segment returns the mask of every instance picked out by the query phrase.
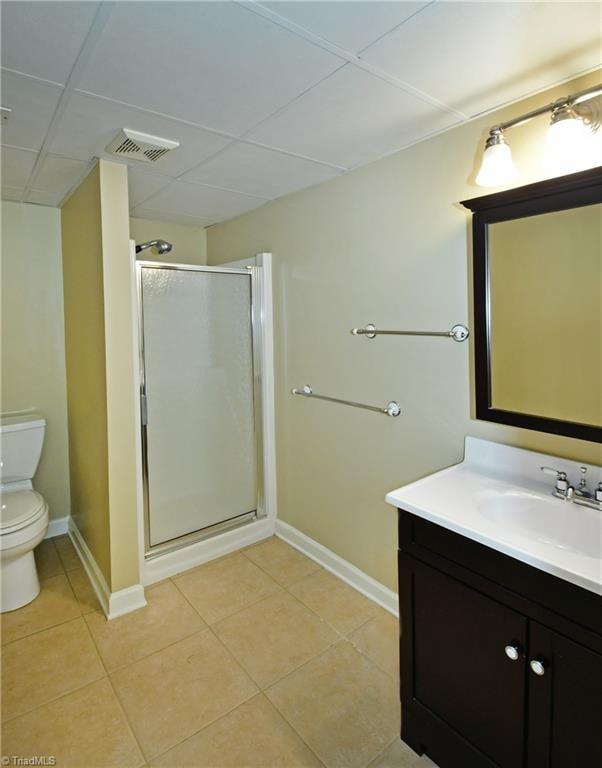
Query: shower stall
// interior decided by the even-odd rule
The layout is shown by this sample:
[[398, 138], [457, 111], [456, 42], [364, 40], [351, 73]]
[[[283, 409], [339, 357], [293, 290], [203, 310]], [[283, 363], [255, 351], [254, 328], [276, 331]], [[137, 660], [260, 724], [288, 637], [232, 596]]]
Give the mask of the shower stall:
[[142, 478], [144, 509], [144, 554], [147, 561], [265, 517], [263, 416], [265, 393], [262, 380], [264, 356], [264, 278], [262, 265], [214, 267], [137, 260]]

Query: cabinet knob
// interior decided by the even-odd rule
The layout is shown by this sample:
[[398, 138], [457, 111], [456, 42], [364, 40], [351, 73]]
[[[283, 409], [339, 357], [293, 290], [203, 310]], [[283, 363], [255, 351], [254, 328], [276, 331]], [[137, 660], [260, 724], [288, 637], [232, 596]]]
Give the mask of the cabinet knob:
[[519, 648], [515, 646], [511, 645], [506, 645], [504, 650], [506, 655], [509, 659], [513, 661], [517, 661], [519, 657]]
[[539, 676], [543, 676], [545, 673], [545, 668], [544, 664], [541, 660], [535, 659], [530, 661], [530, 667], [533, 673]]

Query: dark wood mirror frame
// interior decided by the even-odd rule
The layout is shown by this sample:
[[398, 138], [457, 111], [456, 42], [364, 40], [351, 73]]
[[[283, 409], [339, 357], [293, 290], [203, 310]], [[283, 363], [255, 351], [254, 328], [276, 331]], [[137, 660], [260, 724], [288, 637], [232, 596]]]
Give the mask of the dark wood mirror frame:
[[602, 443], [602, 426], [583, 424], [493, 408], [491, 401], [489, 268], [488, 243], [488, 224], [584, 206], [602, 202], [602, 166], [596, 168], [464, 201], [461, 204], [472, 211], [474, 316], [472, 333], [474, 341], [475, 361], [475, 386], [476, 418], [484, 420]]

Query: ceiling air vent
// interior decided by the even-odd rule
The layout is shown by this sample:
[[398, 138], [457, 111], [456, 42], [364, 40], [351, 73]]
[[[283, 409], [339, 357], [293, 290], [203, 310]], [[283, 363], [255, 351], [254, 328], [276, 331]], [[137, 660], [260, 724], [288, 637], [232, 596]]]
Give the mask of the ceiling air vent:
[[124, 128], [106, 148], [107, 152], [119, 157], [149, 163], [154, 163], [165, 154], [179, 146], [179, 142], [162, 138], [136, 131]]

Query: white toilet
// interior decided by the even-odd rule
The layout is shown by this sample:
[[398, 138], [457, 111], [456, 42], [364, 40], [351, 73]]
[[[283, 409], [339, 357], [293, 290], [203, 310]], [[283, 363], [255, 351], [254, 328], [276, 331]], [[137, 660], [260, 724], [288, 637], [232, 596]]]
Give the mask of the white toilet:
[[33, 489], [31, 480], [38, 466], [45, 434], [45, 421], [39, 414], [29, 414], [21, 416], [2, 417], [0, 424], [1, 445], [0, 484], [1, 509], [0, 522], [1, 612], [14, 610], [36, 599], [40, 589], [33, 550], [45, 537], [48, 526], [48, 505], [42, 496]]

